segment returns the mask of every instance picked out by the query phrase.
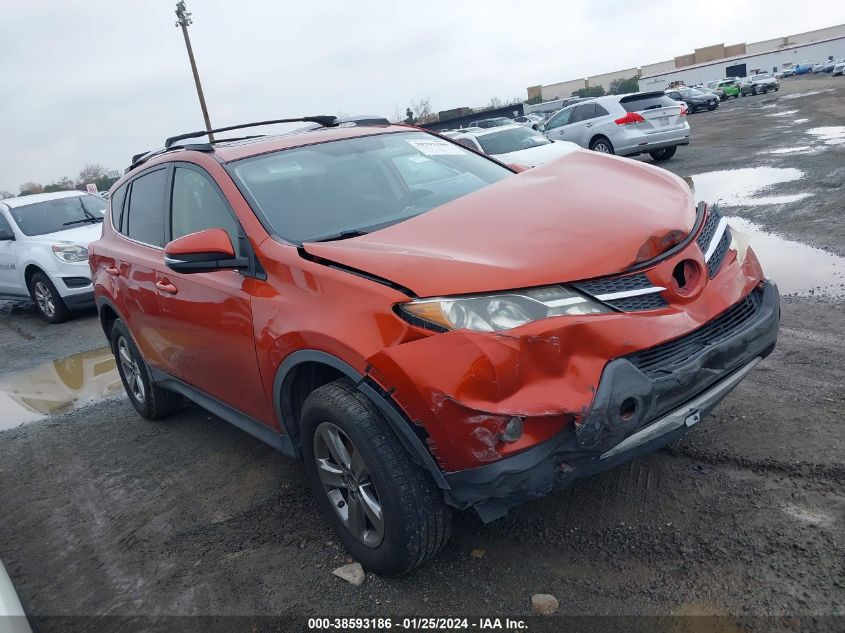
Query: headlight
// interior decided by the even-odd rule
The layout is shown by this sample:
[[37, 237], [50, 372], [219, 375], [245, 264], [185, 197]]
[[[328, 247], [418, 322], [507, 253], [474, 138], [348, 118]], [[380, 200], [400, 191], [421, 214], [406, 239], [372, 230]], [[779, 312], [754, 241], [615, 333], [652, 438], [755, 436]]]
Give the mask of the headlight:
[[66, 263], [74, 263], [83, 262], [88, 260], [88, 252], [87, 248], [74, 244], [52, 244], [52, 251], [57, 258]]
[[533, 289], [490, 295], [418, 300], [399, 305], [399, 312], [411, 322], [438, 330], [466, 329], [483, 332], [508, 330], [530, 322], [555, 316], [597, 314], [611, 312], [607, 307], [564, 286], [548, 286]]

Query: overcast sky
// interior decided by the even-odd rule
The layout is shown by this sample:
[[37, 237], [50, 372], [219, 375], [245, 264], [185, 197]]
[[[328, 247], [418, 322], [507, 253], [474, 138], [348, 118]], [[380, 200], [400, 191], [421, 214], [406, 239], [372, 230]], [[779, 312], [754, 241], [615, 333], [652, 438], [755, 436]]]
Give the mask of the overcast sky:
[[[187, 0], [194, 22], [190, 31], [214, 126], [306, 114], [382, 114], [389, 117], [420, 97], [429, 97], [435, 110], [486, 104], [492, 96], [525, 98], [527, 86], [561, 81], [669, 59], [713, 43], [751, 42], [833, 25], [842, 20], [842, 0], [814, 0], [811, 12], [792, 0], [709, 0], [697, 3], [674, 0], [592, 0], [588, 2], [468, 0], [389, 1]], [[74, 179], [85, 162], [123, 170], [132, 154], [161, 146], [166, 136], [204, 127], [181, 34], [174, 24], [174, 0], [0, 0], [0, 190], [18, 191], [19, 184], [30, 179], [45, 185], [67, 175]]]

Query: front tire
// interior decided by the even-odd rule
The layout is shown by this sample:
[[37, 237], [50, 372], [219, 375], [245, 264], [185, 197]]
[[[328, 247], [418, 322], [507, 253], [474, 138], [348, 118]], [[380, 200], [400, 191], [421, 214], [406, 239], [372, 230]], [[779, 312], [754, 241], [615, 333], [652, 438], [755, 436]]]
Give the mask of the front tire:
[[318, 388], [308, 396], [303, 407], [301, 430], [306, 473], [322, 512], [352, 556], [366, 569], [381, 575], [398, 575], [412, 570], [437, 554], [448, 540], [451, 530], [451, 510], [443, 501], [442, 494], [426, 473], [415, 465], [374, 404], [347, 379], [341, 379]]
[[590, 144], [589, 149], [600, 153], [615, 154], [615, 150], [610, 140], [603, 136], [599, 136], [592, 140]]
[[38, 312], [44, 319], [51, 323], [56, 324], [65, 321], [69, 317], [70, 312], [52, 282], [47, 275], [40, 271], [33, 274], [29, 283], [29, 288], [30, 294]]
[[663, 148], [649, 152], [649, 154], [654, 162], [660, 162], [668, 160], [674, 156], [677, 150], [677, 146], [673, 146], [671, 147]]
[[112, 326], [111, 335], [111, 345], [121, 380], [132, 405], [141, 416], [149, 420], [156, 420], [168, 415], [178, 408], [182, 401], [181, 396], [152, 383], [149, 370], [125, 324], [121, 319], [117, 319]]

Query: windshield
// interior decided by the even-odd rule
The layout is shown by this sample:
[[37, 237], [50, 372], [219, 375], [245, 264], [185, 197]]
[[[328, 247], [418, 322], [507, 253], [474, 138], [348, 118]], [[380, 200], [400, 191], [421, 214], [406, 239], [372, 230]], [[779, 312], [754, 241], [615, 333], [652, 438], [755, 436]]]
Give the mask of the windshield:
[[495, 155], [518, 151], [550, 143], [551, 141], [541, 134], [531, 129], [522, 127], [523, 128], [511, 128], [477, 136], [476, 139], [480, 144], [485, 153]]
[[687, 97], [692, 97], [704, 95], [701, 91], [690, 88], [686, 88], [679, 91], [682, 96]]
[[107, 203], [100, 197], [87, 195], [65, 197], [11, 208], [10, 212], [21, 231], [28, 236], [35, 236], [58, 232], [88, 223], [102, 222]]
[[753, 80], [759, 80], [766, 79], [770, 78], [768, 74], [756, 74], [758, 75], [754, 75], [750, 78]]
[[402, 132], [347, 139], [280, 151], [237, 161], [230, 170], [236, 181], [251, 197], [275, 234], [295, 243], [325, 239], [337, 239], [379, 229], [423, 213], [510, 176], [513, 172], [461, 146], [422, 132]]

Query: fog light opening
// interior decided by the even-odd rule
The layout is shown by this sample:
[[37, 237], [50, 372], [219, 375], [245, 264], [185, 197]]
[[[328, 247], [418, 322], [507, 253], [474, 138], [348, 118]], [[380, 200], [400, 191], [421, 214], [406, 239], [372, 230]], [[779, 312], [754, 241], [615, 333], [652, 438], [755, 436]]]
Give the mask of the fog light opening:
[[622, 403], [620, 407], [619, 414], [620, 419], [624, 421], [630, 420], [636, 412], [637, 408], [637, 402], [635, 398], [630, 397], [625, 399]]
[[502, 441], [511, 443], [519, 440], [523, 432], [523, 419], [520, 417], [510, 417], [501, 436]]

